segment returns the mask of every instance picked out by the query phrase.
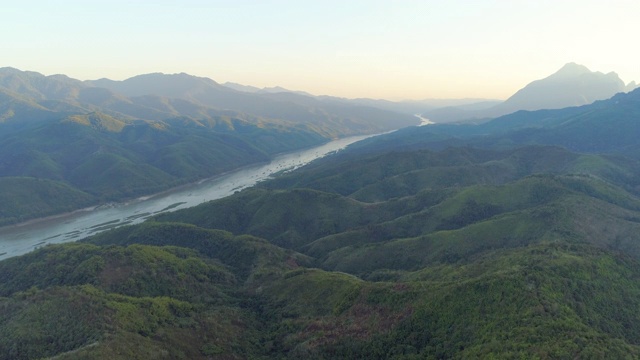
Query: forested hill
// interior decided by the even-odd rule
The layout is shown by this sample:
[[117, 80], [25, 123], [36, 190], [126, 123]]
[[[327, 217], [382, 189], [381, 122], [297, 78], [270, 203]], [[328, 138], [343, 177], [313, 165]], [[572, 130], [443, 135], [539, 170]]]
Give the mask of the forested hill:
[[[591, 108], [568, 109], [565, 113], [524, 113], [535, 125], [498, 127], [502, 119], [482, 131], [453, 132], [452, 127], [421, 127], [382, 136], [230, 197], [156, 217], [140, 225], [117, 228], [76, 244], [50, 245], [32, 253], [0, 262], [0, 352], [7, 358], [189, 358], [376, 359], [557, 358], [630, 359], [640, 357], [640, 165], [633, 152], [626, 153], [621, 144], [633, 148], [633, 142], [614, 141], [601, 126], [601, 147], [580, 152], [550, 141], [569, 126], [582, 131], [599, 119], [633, 132], [635, 92]], [[545, 114], [546, 123], [531, 114]]]
[[591, 104], [596, 101], [608, 99], [618, 93], [628, 92], [637, 88], [636, 82], [632, 82], [626, 85], [614, 71], [606, 74], [599, 72], [592, 72], [587, 67], [574, 63], [568, 63], [560, 69], [546, 78], [534, 81], [528, 84], [504, 101], [492, 106], [470, 108], [458, 106], [446, 107], [424, 112], [423, 116], [439, 123], [461, 121], [475, 121], [494, 118], [522, 110], [560, 109]]
[[[84, 82], [61, 75], [48, 76], [9, 68], [0, 68], [0, 226], [42, 216], [50, 215], [110, 201], [117, 201], [152, 193], [214, 175], [249, 164], [267, 161], [275, 154], [317, 145], [335, 138], [352, 135], [378, 133], [418, 123], [414, 117], [362, 106], [322, 104], [311, 98], [307, 101], [241, 93], [218, 85], [212, 80], [185, 75], [150, 75], [135, 83], [136, 87], [150, 90], [130, 96], [130, 86], [121, 89], [124, 93], [98, 86], [106, 80], [94, 83]], [[182, 92], [166, 93], [167, 87]]]
[[417, 149], [421, 148], [442, 149], [452, 146], [470, 146], [486, 148], [506, 148], [524, 145], [555, 145], [579, 152], [616, 154], [640, 160], [640, 145], [636, 136], [640, 133], [640, 88], [628, 93], [620, 93], [607, 100], [597, 101], [589, 105], [554, 110], [520, 111], [500, 117], [480, 125], [464, 124], [460, 125], [440, 124], [403, 129], [383, 137], [372, 138], [361, 143], [352, 151], [381, 152], [402, 149]]

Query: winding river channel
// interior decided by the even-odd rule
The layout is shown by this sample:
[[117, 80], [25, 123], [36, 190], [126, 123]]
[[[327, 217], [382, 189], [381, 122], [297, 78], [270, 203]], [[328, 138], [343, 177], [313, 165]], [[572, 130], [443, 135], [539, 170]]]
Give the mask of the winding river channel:
[[356, 136], [332, 141], [320, 146], [278, 156], [269, 163], [247, 167], [222, 175], [155, 195], [138, 199], [124, 203], [112, 204], [95, 208], [82, 210], [59, 216], [35, 220], [16, 225], [0, 228], [0, 260], [26, 253], [45, 245], [75, 241], [118, 226], [139, 223], [156, 214], [191, 207], [207, 201], [222, 198], [267, 179], [279, 172], [293, 170], [321, 157], [340, 150], [353, 143], [370, 136]]

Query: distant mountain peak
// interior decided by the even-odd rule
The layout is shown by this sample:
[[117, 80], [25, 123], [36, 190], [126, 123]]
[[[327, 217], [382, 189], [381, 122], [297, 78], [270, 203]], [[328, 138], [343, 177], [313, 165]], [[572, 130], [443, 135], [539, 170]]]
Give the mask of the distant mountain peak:
[[189, 99], [189, 95], [195, 91], [204, 91], [207, 89], [216, 89], [219, 91], [229, 90], [210, 78], [195, 76], [183, 73], [166, 74], [159, 72], [145, 74], [137, 75], [121, 81], [117, 81], [106, 79], [87, 81], [85, 83], [95, 87], [103, 87], [122, 94], [126, 96], [135, 96], [154, 95], [175, 98], [184, 98]]
[[527, 85], [501, 104], [495, 107], [497, 116], [521, 110], [556, 109], [589, 104], [597, 100], [607, 99], [619, 92], [623, 92], [627, 89], [624, 83], [615, 72], [604, 73], [600, 72], [593, 72], [583, 65], [571, 62], [565, 65], [555, 73], [543, 79], [535, 81]]
[[476, 111], [462, 111], [456, 108], [444, 112], [439, 109], [425, 113], [426, 117], [438, 122], [494, 118], [521, 110], [558, 109], [562, 108], [586, 105], [598, 100], [605, 100], [619, 93], [629, 92], [638, 87], [634, 81], [626, 85], [615, 72], [604, 73], [591, 70], [585, 66], [574, 62], [568, 62], [554, 73], [544, 78], [531, 82], [503, 102], [492, 107]]
[[153, 73], [143, 74], [134, 76], [123, 81], [143, 80], [150, 81], [175, 81], [177, 80], [195, 82], [203, 82], [214, 85], [220, 85], [213, 80], [209, 78], [196, 76], [183, 72], [179, 73], [167, 74], [160, 72], [155, 72]]
[[0, 67], [0, 73], [22, 73], [22, 71], [16, 68], [12, 67]]
[[572, 77], [579, 76], [585, 74], [592, 73], [586, 66], [572, 62], [571, 62], [566, 64], [560, 69], [551, 76], [556, 77]]

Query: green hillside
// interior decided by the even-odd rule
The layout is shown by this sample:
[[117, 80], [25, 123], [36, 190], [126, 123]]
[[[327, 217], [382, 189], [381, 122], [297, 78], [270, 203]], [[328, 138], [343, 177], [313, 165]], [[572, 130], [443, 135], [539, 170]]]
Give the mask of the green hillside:
[[628, 93], [618, 93], [610, 99], [598, 101], [588, 105], [554, 110], [520, 111], [477, 125], [465, 124], [456, 125], [440, 124], [403, 129], [383, 137], [369, 139], [361, 143], [354, 152], [375, 152], [382, 153], [391, 151], [425, 149], [439, 150], [451, 147], [462, 147], [466, 146], [497, 149], [515, 148], [525, 145], [551, 145], [560, 146], [576, 152], [599, 154], [613, 154], [639, 160], [640, 149], [636, 136], [640, 131], [640, 88]]
[[78, 243], [47, 246], [32, 253], [0, 262], [0, 352], [5, 358], [114, 359], [149, 358], [308, 359], [571, 358], [637, 358], [640, 354], [640, 245], [640, 199], [632, 191], [638, 169], [635, 162], [613, 157], [572, 153], [561, 148], [536, 146], [500, 151], [469, 148], [336, 156], [227, 198], [159, 216], [140, 225], [117, 228]]
[[[244, 94], [219, 85], [213, 81], [183, 74], [178, 76], [158, 75], [160, 82], [154, 85], [150, 78], [139, 84], [145, 91], [132, 95], [130, 89], [120, 89], [123, 93], [60, 75], [49, 76], [10, 68], [0, 68], [0, 177], [26, 177], [60, 182], [76, 192], [90, 194], [94, 202], [120, 201], [165, 190], [171, 187], [213, 176], [244, 166], [270, 160], [276, 154], [311, 147], [344, 136], [376, 133], [414, 124], [418, 121], [410, 116], [363, 106], [328, 104], [305, 95], [283, 100], [279, 97]], [[56, 199], [60, 206], [54, 207], [37, 197], [16, 197], [6, 188], [0, 188], [0, 196], [13, 203], [20, 202], [32, 210], [0, 215], [0, 224], [49, 215], [57, 209], [77, 209], [78, 204], [71, 196], [68, 203], [63, 196]], [[109, 88], [110, 81], [99, 82]]]
[[[62, 359], [106, 358], [113, 359], [140, 358], [334, 358], [467, 358], [472, 357], [523, 358], [635, 358], [639, 353], [638, 305], [640, 266], [637, 259], [584, 244], [550, 242], [504, 250], [497, 249], [466, 262], [438, 263], [413, 271], [386, 272], [387, 280], [363, 280], [351, 275], [300, 266], [308, 258], [273, 247], [264, 241], [180, 225], [146, 225], [138, 229], [126, 228], [95, 240], [104, 245], [76, 244], [50, 246], [33, 253], [1, 262], [2, 277], [0, 336], [3, 359], [36, 358], [58, 355]], [[250, 264], [254, 269], [271, 270], [261, 276], [235, 264]], [[131, 242], [165, 244], [161, 248], [154, 245], [126, 245]]]
[[[232, 196], [178, 211], [160, 214], [138, 225], [115, 228], [76, 243], [47, 246], [0, 262], [0, 359], [515, 359], [637, 359], [640, 355], [640, 165], [637, 157], [636, 120], [637, 91], [580, 108], [516, 113], [481, 125], [424, 127], [402, 130], [367, 141]], [[0, 144], [0, 165], [10, 176], [1, 180], [11, 192], [1, 200], [27, 214], [34, 209], [22, 204], [66, 197], [79, 205], [134, 195], [251, 162], [262, 161], [280, 150], [327, 138], [314, 123], [292, 128], [280, 123], [227, 115], [200, 120], [180, 115], [166, 121], [134, 120], [102, 111], [37, 126], [15, 127]], [[100, 90], [92, 96], [93, 103], [134, 104], [133, 99]], [[217, 84], [201, 79], [192, 100], [210, 101]], [[32, 88], [30, 92], [68, 100], [76, 96], [60, 87]], [[145, 106], [173, 111], [181, 102], [141, 96]], [[265, 96], [273, 101], [305, 103], [295, 95]], [[176, 92], [195, 80], [181, 75]], [[65, 144], [56, 143], [50, 134], [65, 135]]]
[[[163, 123], [141, 122], [126, 122], [101, 113], [73, 116], [28, 130], [21, 131], [0, 141], [0, 178], [21, 177], [59, 182], [75, 192], [90, 194], [93, 202], [116, 201], [161, 191], [171, 187], [222, 173], [249, 164], [267, 161], [275, 154], [321, 143], [328, 140], [310, 131], [291, 129], [265, 124], [260, 127], [249, 125], [238, 119], [229, 119], [228, 126], [234, 126], [237, 130], [217, 131], [218, 125], [188, 127]], [[8, 218], [21, 219], [44, 216], [56, 212], [46, 201], [58, 203], [60, 209], [77, 209], [77, 203], [73, 197], [58, 197], [47, 200], [36, 197], [20, 197], [8, 187], [1, 187], [0, 195], [12, 203], [20, 202], [22, 206], [34, 209], [27, 213], [18, 211], [1, 215], [0, 220], [4, 223], [13, 222]], [[27, 187], [34, 182], [24, 182], [23, 186]]]
[[38, 216], [47, 216], [70, 211], [96, 204], [96, 199], [87, 193], [76, 190], [63, 183], [50, 180], [25, 177], [1, 177], [0, 183], [0, 226], [22, 221]]
[[[356, 162], [325, 162], [264, 184], [263, 189], [247, 190], [233, 196], [180, 211], [157, 216], [156, 220], [189, 222], [202, 227], [222, 229], [239, 234], [247, 233], [268, 239], [275, 244], [314, 256], [323, 268], [349, 272], [362, 276], [381, 269], [412, 270], [436, 262], [467, 259], [477, 253], [497, 248], [515, 247], [548, 241], [579, 239], [639, 256], [636, 214], [640, 209], [640, 199], [617, 186], [634, 180], [638, 169], [618, 161], [592, 155], [574, 154], [558, 148], [530, 147], [504, 152], [467, 149], [454, 149], [438, 153], [427, 151], [366, 157]], [[290, 190], [275, 189], [283, 185], [296, 187]], [[304, 189], [297, 186], [317, 187], [321, 190]], [[602, 238], [586, 232], [588, 227]]]

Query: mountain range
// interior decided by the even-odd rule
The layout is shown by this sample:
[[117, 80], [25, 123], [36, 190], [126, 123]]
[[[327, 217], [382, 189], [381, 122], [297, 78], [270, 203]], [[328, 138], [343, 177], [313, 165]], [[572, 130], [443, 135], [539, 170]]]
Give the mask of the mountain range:
[[[410, 114], [426, 107], [441, 107], [433, 112], [445, 113], [450, 110], [487, 118], [520, 109], [551, 108], [565, 105], [573, 107], [550, 113], [543, 123], [550, 126], [562, 122], [566, 114], [588, 113], [592, 108], [574, 105], [586, 104], [615, 92], [632, 88], [635, 84], [624, 85], [615, 73], [604, 74], [589, 71], [586, 67], [571, 62], [551, 76], [531, 83], [502, 103], [477, 99], [440, 100], [434, 99], [415, 102], [396, 102], [368, 99], [346, 99], [289, 91], [282, 88], [259, 89], [236, 84], [221, 85], [210, 79], [184, 74], [145, 74], [122, 81], [105, 80], [81, 81], [62, 75], [45, 76], [38, 73], [8, 68], [0, 69], [0, 179], [4, 186], [0, 192], [0, 225], [58, 213], [108, 201], [116, 201], [148, 194], [256, 162], [266, 161], [275, 154], [318, 144], [336, 137], [383, 132], [415, 124], [419, 120]], [[505, 129], [511, 129], [530, 115], [515, 113], [511, 116], [481, 127], [456, 128], [457, 136], [468, 130], [472, 136], [507, 124]], [[562, 144], [568, 146], [577, 133], [582, 138], [594, 136], [589, 130], [574, 131], [567, 122]], [[634, 146], [632, 132], [619, 129], [616, 135], [621, 150]], [[516, 136], [529, 136], [532, 143], [544, 142], [544, 131], [527, 129]], [[432, 128], [429, 135], [449, 136], [445, 127]], [[603, 100], [593, 106], [600, 112], [607, 102]], [[609, 101], [626, 101], [622, 94]], [[596, 119], [592, 128], [604, 127]], [[599, 139], [591, 139], [591, 144], [597, 144]], [[612, 132], [605, 128], [601, 134]]]
[[352, 99], [335, 97], [326, 95], [317, 96], [301, 91], [295, 91], [277, 86], [275, 87], [261, 88], [233, 83], [224, 83], [223, 85], [235, 90], [251, 93], [293, 93], [321, 99], [328, 101], [332, 101], [363, 106], [368, 106], [410, 115], [419, 114], [429, 110], [452, 107], [473, 110], [484, 109], [503, 102], [499, 100], [467, 98], [459, 99], [433, 99], [413, 100], [393, 101], [380, 99], [360, 98]]
[[[258, 95], [235, 91], [221, 85], [210, 79], [192, 76], [183, 73], [169, 75], [157, 73], [137, 76], [123, 81], [114, 81], [106, 79], [84, 82], [61, 75], [46, 76], [33, 72], [25, 72], [10, 68], [1, 68], [0, 73], [0, 89], [7, 103], [27, 103], [38, 109], [62, 113], [86, 113], [90, 111], [101, 111], [113, 116], [128, 119], [157, 121], [185, 116], [196, 120], [223, 115], [239, 116], [249, 115], [275, 121], [284, 121], [311, 126], [336, 128], [334, 136], [356, 133], [350, 126], [357, 127], [359, 131], [373, 132], [404, 126], [416, 122], [408, 117], [367, 107], [331, 103], [304, 96], [283, 96], [276, 94]], [[2, 117], [6, 121], [21, 115], [14, 110], [6, 108]], [[397, 124], [392, 123], [394, 118], [399, 119]]]
[[626, 85], [615, 72], [605, 74], [600, 72], [592, 72], [587, 67], [574, 63], [568, 63], [549, 77], [531, 82], [504, 101], [489, 107], [478, 109], [471, 109], [463, 107], [445, 107], [425, 112], [423, 116], [428, 118], [435, 122], [452, 122], [464, 120], [478, 120], [494, 118], [521, 110], [557, 109], [591, 104], [595, 101], [608, 99], [618, 93], [633, 91], [637, 86], [634, 81]]
[[45, 76], [38, 73], [2, 68], [0, 72], [0, 155], [0, 226], [42, 216], [50, 215], [108, 201], [116, 201], [157, 192], [181, 184], [216, 175], [248, 164], [267, 161], [275, 154], [317, 145], [335, 138], [353, 135], [379, 133], [418, 123], [415, 117], [369, 107], [321, 100], [296, 94], [250, 94], [229, 89], [210, 79], [181, 74], [148, 74], [121, 81], [101, 80], [81, 81], [62, 75]]
[[[572, 63], [567, 63], [555, 73], [545, 78], [531, 82], [504, 101], [489, 99], [434, 99], [395, 101], [362, 98], [356, 99], [349, 99], [326, 96], [314, 96], [321, 99], [374, 107], [406, 114], [421, 114], [433, 122], [440, 123], [466, 121], [484, 121], [521, 110], [557, 109], [590, 104], [595, 101], [607, 99], [620, 92], [628, 92], [634, 90], [637, 86], [634, 81], [625, 84], [614, 71], [606, 74], [599, 72], [593, 72], [583, 65]], [[261, 88], [233, 83], [225, 83], [224, 86], [240, 91], [256, 94], [261, 93], [293, 93], [310, 97], [315, 97], [305, 92], [289, 90], [281, 87]]]
[[470, 146], [487, 148], [525, 145], [558, 145], [577, 152], [614, 154], [636, 159], [640, 159], [640, 147], [636, 134], [640, 133], [640, 88], [627, 93], [619, 93], [609, 99], [597, 101], [588, 105], [553, 110], [519, 111], [479, 124], [439, 124], [403, 129], [384, 137], [366, 140], [362, 144], [375, 143], [380, 150], [396, 147], [408, 149], [422, 148], [441, 149], [451, 146]]
[[551, 359], [629, 359], [640, 357], [640, 156], [639, 147], [640, 89], [587, 105], [555, 110], [521, 111], [477, 125], [440, 124], [408, 128], [365, 140], [295, 171], [221, 199], [171, 213], [160, 214], [139, 225], [116, 228], [77, 243], [47, 246], [31, 253], [0, 262], [0, 358], [23, 359], [54, 357], [61, 359], [110, 358], [402, 359], [530, 358]]

